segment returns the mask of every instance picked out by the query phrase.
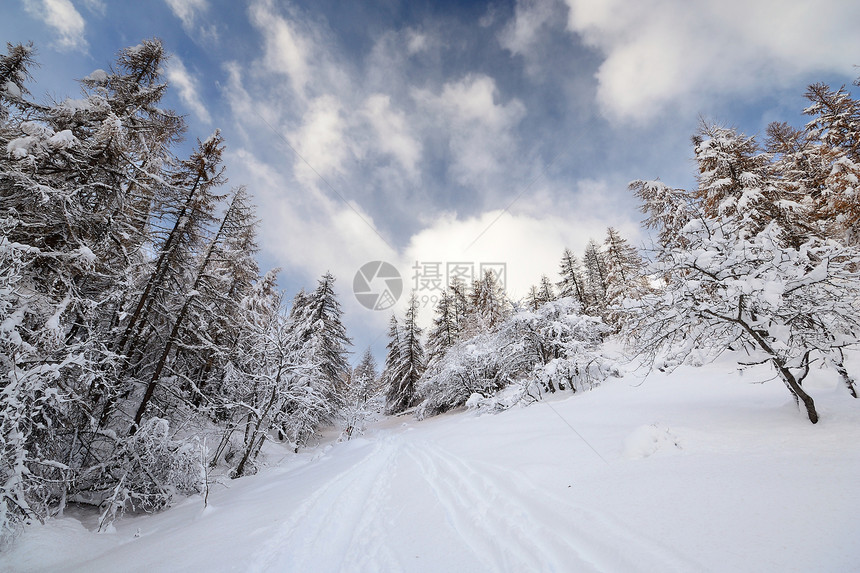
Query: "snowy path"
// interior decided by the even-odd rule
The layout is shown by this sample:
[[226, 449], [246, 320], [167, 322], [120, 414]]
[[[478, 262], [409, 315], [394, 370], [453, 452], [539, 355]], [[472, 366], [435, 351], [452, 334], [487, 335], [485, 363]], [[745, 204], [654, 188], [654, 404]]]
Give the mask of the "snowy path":
[[[658, 548], [656, 541], [642, 536], [603, 515], [571, 505], [533, 486], [526, 478], [514, 471], [469, 462], [430, 442], [413, 439], [411, 434], [400, 432], [380, 438], [367, 455], [314, 490], [308, 497], [251, 557], [247, 571], [367, 571], [438, 570], [446, 555], [432, 554], [442, 546], [452, 562], [443, 564], [449, 570], [495, 571], [690, 571], [692, 563]], [[634, 558], [623, 557], [617, 548], [622, 547]]]
[[[847, 399], [842, 388], [826, 384], [815, 390], [824, 418], [814, 429], [802, 418], [779, 386], [762, 386], [737, 379], [727, 393], [726, 370], [695, 370], [695, 382], [677, 376], [638, 387], [621, 381], [564, 401], [513, 410], [497, 416], [453, 413], [419, 422], [407, 419], [386, 420], [360, 438], [285, 457], [284, 464], [213, 489], [207, 509], [196, 496], [162, 514], [121, 519], [113, 533], [98, 536], [87, 529], [92, 523], [73, 515], [30, 530], [10, 554], [0, 556], [0, 571], [138, 572], [196, 571], [307, 572], [564, 571], [589, 572], [809, 571], [852, 572], [860, 570], [860, 550], [853, 538], [860, 502], [856, 479], [860, 472], [860, 402]], [[571, 422], [590, 445], [572, 431]]]

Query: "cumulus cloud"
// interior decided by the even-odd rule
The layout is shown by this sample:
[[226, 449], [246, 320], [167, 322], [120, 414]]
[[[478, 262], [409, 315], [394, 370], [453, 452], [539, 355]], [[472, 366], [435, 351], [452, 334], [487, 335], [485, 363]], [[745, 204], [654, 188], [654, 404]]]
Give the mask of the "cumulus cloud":
[[211, 116], [208, 110], [204, 104], [199, 94], [196, 78], [187, 70], [183, 62], [177, 55], [172, 55], [166, 74], [168, 80], [173, 86], [179, 90], [179, 94], [181, 99], [185, 104], [199, 120], [207, 124], [211, 123]]
[[25, 0], [25, 7], [31, 15], [41, 20], [50, 27], [58, 34], [57, 45], [61, 50], [86, 50], [87, 42], [84, 35], [85, 27], [85, 20], [69, 0]]
[[287, 136], [291, 145], [301, 156], [294, 160], [294, 174], [299, 181], [308, 186], [318, 185], [320, 177], [328, 177], [342, 172], [344, 163], [348, 160], [351, 152], [344, 132], [347, 126], [343, 116], [339, 98], [327, 94], [311, 101], [302, 119], [301, 127]]
[[619, 122], [627, 121], [646, 122], [674, 106], [693, 111], [720, 96], [749, 94], [785, 86], [812, 71], [850, 74], [860, 47], [860, 38], [855, 29], [860, 17], [860, 4], [838, 0], [823, 0], [814, 3], [778, 0], [727, 0], [717, 3], [706, 0], [692, 0], [680, 3], [669, 0], [607, 0], [600, 2], [585, 0], [565, 0], [570, 7], [568, 27], [588, 45], [602, 53], [604, 59], [597, 73], [599, 104], [607, 117]]
[[[602, 242], [607, 226], [606, 220], [596, 213], [592, 216], [577, 216], [575, 222], [563, 214], [567, 210], [533, 216], [515, 211], [505, 212], [496, 210], [485, 212], [476, 217], [458, 218], [453, 212], [439, 217], [436, 222], [413, 235], [398, 263], [401, 274], [407, 279], [407, 288], [421, 288], [421, 283], [414, 281], [428, 268], [424, 263], [438, 262], [440, 273], [448, 280], [448, 264], [460, 263], [470, 265], [476, 275], [480, 274], [481, 265], [503, 264], [506, 272], [506, 292], [514, 301], [523, 298], [531, 286], [538, 282], [542, 274], [547, 274], [553, 281], [557, 280], [555, 272], [565, 248], [570, 248], [580, 256], [590, 237]], [[636, 222], [623, 220], [616, 223], [623, 235], [635, 241], [638, 235]], [[423, 324], [428, 324], [432, 317], [432, 306], [421, 312], [420, 319]], [[419, 295], [439, 295], [425, 289], [417, 291]]]

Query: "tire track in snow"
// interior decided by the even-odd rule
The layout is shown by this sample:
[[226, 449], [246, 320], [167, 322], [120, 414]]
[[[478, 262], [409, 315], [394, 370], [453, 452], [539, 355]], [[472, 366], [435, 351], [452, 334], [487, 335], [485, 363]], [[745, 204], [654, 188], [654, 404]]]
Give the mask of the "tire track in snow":
[[288, 520], [273, 533], [268, 542], [255, 552], [247, 570], [253, 572], [282, 571], [376, 571], [401, 569], [394, 554], [387, 547], [381, 525], [387, 490], [394, 472], [394, 461], [400, 448], [399, 442], [392, 438], [383, 438], [366, 457], [323, 484], [308, 499], [292, 512]]
[[517, 472], [493, 467], [505, 476], [503, 480], [491, 478], [486, 468], [480, 469], [432, 444], [422, 443], [409, 453], [423, 468], [427, 482], [435, 492], [446, 513], [446, 518], [489, 569], [501, 571], [537, 570], [546, 571], [703, 571], [702, 566], [673, 553], [656, 542], [605, 516], [573, 505], [534, 486]]

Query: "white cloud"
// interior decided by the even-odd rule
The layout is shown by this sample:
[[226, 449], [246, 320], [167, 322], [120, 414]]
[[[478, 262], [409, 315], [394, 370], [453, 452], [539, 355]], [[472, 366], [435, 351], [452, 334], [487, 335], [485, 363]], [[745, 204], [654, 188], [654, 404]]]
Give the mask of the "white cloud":
[[192, 31], [194, 28], [195, 21], [199, 14], [208, 10], [208, 4], [207, 0], [165, 0], [165, 1], [176, 17], [180, 19], [186, 31]]
[[182, 61], [177, 55], [173, 55], [170, 60], [166, 75], [168, 80], [174, 87], [178, 88], [180, 97], [185, 104], [197, 116], [199, 120], [207, 124], [211, 124], [212, 120], [208, 110], [202, 101], [198, 92], [197, 81], [188, 71]]
[[419, 172], [419, 163], [421, 156], [422, 146], [412, 133], [407, 116], [404, 112], [392, 108], [390, 96], [383, 94], [374, 94], [365, 101], [362, 112], [370, 124], [376, 137], [374, 147], [378, 150], [394, 157], [411, 178], [416, 178]]
[[413, 30], [409, 30], [407, 37], [407, 50], [410, 55], [412, 55], [426, 51], [429, 47], [430, 41], [427, 34]]
[[381, 330], [387, 317], [385, 313], [372, 313], [360, 306], [351, 293], [353, 276], [361, 265], [372, 260], [397, 260], [394, 251], [374, 230], [374, 222], [372, 216], [354, 203], [346, 203], [325, 188], [298, 187], [273, 165], [257, 158], [251, 151], [240, 149], [228, 154], [232, 179], [246, 182], [254, 193], [259, 212], [264, 216], [264, 223], [260, 228], [260, 242], [264, 255], [284, 266], [286, 274], [302, 276], [309, 284], [329, 269], [339, 280], [339, 292], [348, 318], [363, 317], [366, 322], [378, 321], [372, 327]]
[[821, 0], [817, 2], [774, 0], [691, 0], [681, 3], [670, 0], [566, 0], [570, 8], [568, 28], [605, 56], [597, 74], [599, 104], [607, 117], [620, 122], [630, 120], [644, 122], [669, 109], [697, 112], [720, 96], [758, 93], [783, 87], [811, 72], [849, 74], [860, 50], [860, 34], [856, 34], [856, 22], [860, 21], [860, 4], [841, 0]]
[[85, 7], [91, 12], [100, 16], [105, 16], [107, 9], [107, 7], [104, 0], [84, 0], [83, 2]]
[[85, 20], [69, 0], [25, 0], [25, 6], [28, 12], [55, 30], [59, 35], [57, 44], [60, 49], [70, 49], [83, 50], [88, 46], [84, 35], [85, 27]]
[[432, 122], [432, 128], [447, 130], [451, 154], [450, 173], [460, 184], [478, 189], [489, 189], [487, 183], [495, 177], [511, 173], [512, 158], [516, 157], [516, 143], [512, 132], [525, 114], [525, 107], [517, 98], [501, 104], [494, 79], [486, 75], [476, 74], [446, 84], [439, 95], [425, 90], [415, 90], [414, 96], [422, 113]]
[[340, 102], [335, 96], [326, 95], [311, 101], [302, 119], [302, 127], [286, 136], [291, 145], [302, 156], [294, 161], [294, 176], [302, 183], [310, 187], [321, 184], [319, 177], [328, 177], [342, 172], [344, 162], [349, 158], [351, 151], [344, 133], [346, 126]]
[[300, 33], [293, 21], [282, 16], [276, 9], [270, 0], [261, 0], [251, 5], [250, 10], [251, 22], [263, 33], [264, 47], [264, 61], [267, 68], [271, 71], [287, 75], [296, 94], [302, 96], [310, 79], [310, 66], [308, 61], [310, 57], [311, 42]]
[[515, 15], [498, 35], [501, 46], [514, 54], [527, 54], [532, 46], [537, 42], [547, 26], [552, 23], [553, 18], [556, 14], [557, 6], [557, 0], [518, 0], [515, 7]]

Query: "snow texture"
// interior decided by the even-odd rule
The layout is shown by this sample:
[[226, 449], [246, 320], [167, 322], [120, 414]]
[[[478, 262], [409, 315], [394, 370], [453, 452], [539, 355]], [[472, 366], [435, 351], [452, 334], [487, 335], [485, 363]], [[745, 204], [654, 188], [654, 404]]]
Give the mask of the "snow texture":
[[[804, 420], [779, 383], [760, 384], [770, 376], [765, 367], [737, 373], [728, 359], [701, 368], [681, 367], [670, 375], [655, 373], [644, 381], [633, 375], [607, 381], [590, 392], [488, 415], [456, 411], [419, 422], [394, 417], [370, 426], [363, 437], [290, 456], [282, 464], [211, 490], [208, 508], [197, 495], [161, 514], [121, 518], [110, 533], [95, 535], [93, 517], [71, 506], [63, 517], [29, 528], [4, 558], [4, 568], [15, 571], [311, 571], [676, 571], [858, 571], [860, 548], [853, 540], [860, 503], [855, 484], [860, 467], [860, 410], [836, 379], [820, 370], [806, 382], [822, 409], [822, 421], [814, 427]], [[284, 454], [268, 451], [274, 463]]]

